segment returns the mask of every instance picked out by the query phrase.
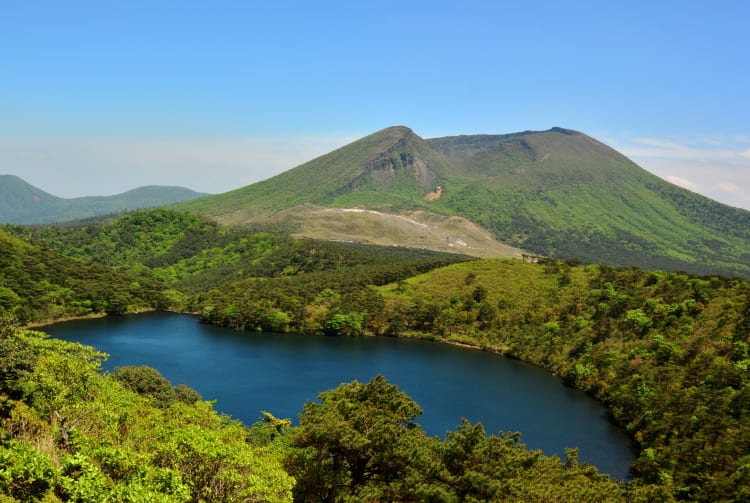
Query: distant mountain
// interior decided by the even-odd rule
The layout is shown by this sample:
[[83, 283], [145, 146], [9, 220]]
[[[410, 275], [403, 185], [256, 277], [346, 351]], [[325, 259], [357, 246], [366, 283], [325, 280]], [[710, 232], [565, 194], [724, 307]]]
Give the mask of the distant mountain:
[[17, 176], [11, 175], [0, 175], [0, 223], [27, 224], [39, 224], [61, 222], [86, 218], [127, 210], [162, 206], [197, 198], [206, 195], [181, 187], [159, 186], [146, 186], [113, 196], [94, 196], [68, 199], [57, 197], [29, 184]]
[[[373, 212], [408, 218], [418, 215], [428, 230], [424, 219], [437, 221], [459, 217], [486, 230], [498, 241], [542, 255], [619, 265], [636, 265], [649, 268], [750, 276], [750, 213], [714, 201], [671, 184], [647, 172], [615, 150], [580, 132], [558, 128], [540, 132], [531, 131], [504, 135], [476, 135], [448, 137], [425, 140], [406, 127], [389, 127], [267, 180], [234, 191], [178, 204], [176, 208], [196, 211], [226, 223], [272, 222], [290, 227], [290, 231], [306, 236], [306, 229], [318, 229], [323, 208], [371, 209], [358, 214], [371, 219]], [[356, 218], [357, 212], [347, 212], [336, 227], [335, 239], [359, 240], [362, 234], [388, 236], [393, 230], [387, 218], [368, 223]]]

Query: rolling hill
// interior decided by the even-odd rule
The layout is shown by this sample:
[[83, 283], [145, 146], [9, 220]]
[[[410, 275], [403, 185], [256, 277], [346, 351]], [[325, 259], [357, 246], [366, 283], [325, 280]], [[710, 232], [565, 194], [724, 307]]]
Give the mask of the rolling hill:
[[[635, 265], [648, 268], [685, 270], [692, 272], [750, 276], [750, 211], [729, 207], [666, 182], [643, 169], [612, 148], [580, 132], [559, 128], [502, 135], [467, 135], [424, 140], [408, 128], [401, 126], [384, 129], [262, 182], [222, 194], [180, 203], [178, 209], [198, 212], [225, 223], [238, 224], [272, 222], [303, 236], [308, 228], [318, 238], [357, 240], [369, 235], [389, 236], [394, 215], [409, 218], [414, 214], [437, 223], [458, 216], [490, 233], [497, 241], [541, 255], [620, 265]], [[328, 236], [321, 230], [330, 227], [319, 223], [325, 208], [346, 208], [372, 211], [348, 213]], [[491, 257], [492, 252], [465, 247], [462, 252]], [[442, 240], [421, 243], [425, 247], [438, 247]], [[373, 211], [384, 216], [375, 221]]]
[[101, 264], [86, 262], [63, 255], [49, 248], [29, 242], [0, 229], [0, 324], [10, 316], [22, 324], [54, 321], [70, 317], [83, 317], [93, 315], [116, 314], [164, 306], [163, 286], [152, 280], [117, 271]]
[[0, 175], [0, 223], [25, 224], [40, 224], [60, 222], [81, 219], [128, 210], [162, 206], [203, 196], [204, 194], [180, 187], [162, 186], [149, 186], [137, 188], [121, 194], [110, 196], [94, 196], [68, 199], [57, 197], [29, 184], [17, 176], [11, 175]]

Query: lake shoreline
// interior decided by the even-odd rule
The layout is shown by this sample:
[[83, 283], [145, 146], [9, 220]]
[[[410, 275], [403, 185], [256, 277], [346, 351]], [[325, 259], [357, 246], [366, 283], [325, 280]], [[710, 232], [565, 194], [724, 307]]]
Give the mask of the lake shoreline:
[[[550, 416], [549, 409], [551, 402], [566, 397], [571, 398], [570, 392], [580, 392], [602, 409], [598, 415], [614, 428], [620, 431], [628, 439], [625, 443], [630, 444], [629, 466], [637, 455], [633, 439], [625, 430], [611, 421], [611, 415], [605, 404], [562, 381], [546, 368], [503, 353], [503, 352], [461, 341], [443, 339], [439, 337], [419, 337], [415, 334], [403, 334], [399, 337], [370, 335], [359, 337], [324, 337], [298, 333], [281, 333], [242, 331], [210, 324], [202, 323], [196, 313], [188, 313], [171, 310], [150, 310], [131, 314], [146, 314], [145, 324], [162, 323], [162, 315], [175, 315], [190, 318], [180, 326], [204, 325], [210, 334], [217, 330], [227, 330], [226, 335], [221, 335], [221, 343], [217, 347], [215, 337], [209, 350], [226, 351], [235, 344], [245, 345], [260, 344], [256, 349], [265, 347], [270, 345], [280, 350], [286, 346], [294, 348], [293, 353], [286, 357], [294, 359], [296, 354], [315, 354], [314, 359], [305, 360], [304, 368], [310, 377], [338, 371], [339, 366], [350, 364], [342, 361], [331, 362], [327, 354], [317, 352], [324, 344], [319, 341], [335, 339], [334, 348], [388, 348], [389, 344], [384, 344], [387, 339], [418, 342], [444, 342], [439, 344], [430, 347], [397, 344], [397, 346], [407, 349], [415, 360], [398, 364], [399, 359], [380, 359], [380, 367], [372, 372], [390, 375], [400, 374], [399, 382], [414, 395], [421, 395], [421, 390], [431, 382], [438, 388], [435, 393], [451, 400], [459, 400], [456, 405], [446, 410], [460, 411], [474, 421], [482, 422], [493, 431], [502, 423], [502, 431], [530, 431], [536, 429], [530, 426], [543, 417]], [[167, 348], [166, 353], [181, 353], [185, 355], [202, 355], [194, 362], [165, 363], [163, 359], [149, 360], [140, 360], [131, 363], [123, 359], [117, 361], [116, 356], [124, 354], [117, 348], [98, 348], [110, 355], [110, 360], [113, 367], [131, 364], [152, 366], [167, 375], [174, 371], [188, 368], [194, 371], [197, 365], [201, 364], [208, 354], [203, 348], [197, 349], [190, 346], [190, 341], [182, 338], [174, 339], [173, 329], [161, 328], [157, 329], [159, 343], [147, 336], [148, 330], [137, 332], [132, 337], [128, 335], [117, 335], [120, 326], [129, 324], [129, 318], [135, 321], [139, 316], [110, 316], [78, 317], [81, 322], [103, 323], [99, 326], [106, 327], [107, 335], [102, 344], [117, 344], [117, 340], [127, 341], [127, 351], [135, 351], [139, 358], [153, 358], [155, 347]], [[240, 411], [248, 404], [257, 404], [265, 410], [273, 410], [275, 415], [282, 417], [293, 417], [298, 411], [297, 407], [316, 396], [322, 390], [332, 388], [341, 382], [337, 379], [319, 385], [308, 395], [295, 399], [293, 410], [284, 411], [285, 405], [275, 403], [278, 397], [288, 394], [300, 387], [298, 383], [291, 387], [287, 384], [283, 392], [268, 391], [274, 387], [264, 389], [261, 396], [250, 399], [244, 392], [237, 395], [227, 395], [210, 388], [215, 384], [205, 381], [216, 365], [209, 365], [201, 371], [201, 381], [191, 381], [186, 377], [175, 374], [169, 379], [175, 382], [183, 382], [196, 389], [204, 396], [209, 396], [223, 404], [223, 412], [232, 416], [247, 424], [253, 423], [253, 413], [248, 414]], [[487, 357], [503, 357], [509, 361], [514, 361], [554, 379], [559, 384], [554, 384], [544, 392], [528, 392], [519, 397], [511, 399], [504, 396], [508, 389], [526, 385], [521, 377], [491, 378], [496, 370], [509, 367], [500, 359], [488, 358], [473, 359], [472, 353], [487, 353]], [[242, 379], [235, 377], [228, 380], [247, 384], [255, 379], [262, 383], [280, 376], [297, 374], [301, 371], [299, 364], [290, 366], [287, 360], [278, 360], [272, 372], [267, 371], [260, 377], [252, 377], [251, 371], [257, 366], [258, 357], [248, 352], [245, 362], [234, 364], [241, 368]], [[464, 378], [490, 384], [486, 396], [497, 395], [496, 404], [503, 404], [505, 412], [491, 412], [500, 415], [486, 422], [472, 403], [479, 404], [479, 408], [497, 408], [488, 404], [484, 398], [477, 400], [470, 397], [476, 388], [476, 381], [464, 382]], [[520, 411], [533, 402], [538, 402], [543, 409], [534, 413], [537, 417], [514, 423], [513, 416], [526, 413]], [[228, 352], [209, 356], [210, 361], [223, 360], [222, 370], [233, 366], [226, 363], [242, 352], [229, 350]], [[358, 367], [346, 374], [342, 374], [341, 380], [361, 380], [370, 378], [370, 374], [362, 374], [362, 367]], [[439, 346], [474, 350], [465, 352], [460, 351], [457, 360], [453, 355], [448, 361], [445, 350], [440, 350]], [[617, 479], [627, 480], [628, 476], [623, 467], [613, 471], [604, 469], [601, 473], [608, 473]], [[436, 432], [451, 431], [456, 425], [457, 416], [446, 424], [434, 427]], [[421, 371], [414, 367], [416, 360], [435, 358], [435, 355], [441, 355], [438, 360], [434, 360], [425, 367], [423, 362]], [[480, 365], [462, 363], [461, 377], [455, 374], [457, 362], [486, 362]], [[510, 366], [518, 376], [527, 374], [514, 364]], [[368, 353], [358, 349], [352, 354], [352, 358], [358, 358]], [[83, 344], [99, 347], [97, 343], [86, 340], [78, 340]], [[218, 381], [218, 386], [223, 386], [228, 379], [224, 375]], [[398, 369], [406, 367], [413, 369], [405, 374]], [[537, 374], [531, 380], [546, 380]], [[61, 327], [63, 332], [76, 329], [70, 327]], [[384, 341], [379, 343], [368, 343], [367, 339]], [[561, 413], [552, 416], [568, 417], [572, 416]], [[96, 321], [108, 317], [112, 322]], [[420, 404], [427, 403], [427, 398], [419, 399]], [[559, 386], [570, 391], [555, 391]], [[599, 464], [590, 460], [598, 469], [602, 470]], [[200, 384], [208, 384], [207, 388], [202, 390]], [[590, 431], [586, 431], [583, 438], [590, 436]], [[299, 339], [289, 339], [289, 336], [299, 336]], [[50, 335], [57, 337], [56, 330]], [[579, 438], [578, 442], [588, 442]], [[247, 360], [254, 362], [248, 365]], [[538, 426], [535, 434], [539, 433]]]
[[136, 315], [151, 312], [171, 312], [177, 314], [190, 314], [177, 311], [161, 310], [154, 308], [145, 308], [140, 310], [117, 315], [107, 314], [106, 312], [98, 313], [92, 313], [87, 315], [77, 316], [69, 316], [61, 318], [41, 320], [25, 324], [20, 328], [30, 330], [37, 330], [48, 326], [71, 321], [90, 320], [110, 317], [121, 316]]

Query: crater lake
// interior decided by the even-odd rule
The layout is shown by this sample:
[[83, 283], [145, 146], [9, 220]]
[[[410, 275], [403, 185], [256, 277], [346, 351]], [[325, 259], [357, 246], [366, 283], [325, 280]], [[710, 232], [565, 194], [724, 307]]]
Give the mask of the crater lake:
[[558, 454], [563, 460], [565, 447], [579, 447], [579, 461], [591, 463], [618, 480], [624, 480], [635, 457], [633, 443], [623, 430], [611, 423], [606, 407], [580, 391], [570, 388], [545, 370], [490, 353], [428, 341], [379, 337], [327, 337], [235, 331], [199, 323], [195, 316], [155, 312], [145, 314], [63, 322], [42, 328], [53, 337], [90, 345], [110, 355], [103, 368], [109, 372], [120, 366], [147, 365], [156, 369], [175, 385], [183, 383], [193, 387], [207, 400], [215, 401], [215, 408], [249, 425], [259, 420], [263, 410], [296, 423], [304, 402], [318, 398], [316, 394], [353, 380], [367, 382], [380, 373], [413, 398], [425, 411], [417, 420], [428, 434], [444, 437], [447, 431], [456, 429], [463, 416], [474, 423], [481, 422], [489, 434], [505, 431], [521, 431], [521, 441], [530, 449], [540, 449], [547, 455]]

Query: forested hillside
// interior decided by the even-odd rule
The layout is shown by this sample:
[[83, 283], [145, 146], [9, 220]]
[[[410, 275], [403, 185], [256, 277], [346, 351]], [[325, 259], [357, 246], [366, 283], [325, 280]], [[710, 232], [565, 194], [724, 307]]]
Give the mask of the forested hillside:
[[[512, 432], [488, 437], [479, 425], [462, 424], [441, 443], [410, 426], [420, 409], [383, 380], [349, 384], [322, 394], [319, 404], [306, 404], [300, 427], [291, 429], [282, 419], [268, 417], [247, 431], [248, 449], [262, 448], [297, 481], [291, 490], [282, 477], [275, 479], [299, 501], [318, 499], [446, 501], [499, 500], [506, 498], [574, 501], [726, 501], [750, 499], [750, 283], [744, 279], [556, 261], [482, 260], [408, 249], [292, 239], [260, 229], [223, 227], [201, 217], [163, 210], [137, 212], [112, 222], [68, 228], [8, 228], [16, 237], [4, 233], [0, 287], [3, 313], [24, 316], [23, 322], [76, 314], [81, 302], [90, 307], [81, 314], [165, 306], [201, 314], [203, 321], [243, 330], [293, 331], [337, 336], [380, 335], [429, 338], [494, 351], [544, 367], [605, 403], [615, 421], [629, 432], [641, 451], [633, 469], [633, 481], [625, 488], [577, 462], [572, 451], [564, 462], [524, 451]], [[74, 412], [100, 407], [81, 403], [99, 396], [63, 392], [64, 405], [46, 406], [32, 383], [66, 374], [40, 367], [23, 355], [40, 354], [40, 344], [66, 354], [72, 351], [14, 328], [3, 331], [5, 404], [1, 419], [8, 437], [2, 445], [12, 459], [42, 459], [42, 487], [68, 502], [64, 457], [81, 453], [93, 468], [75, 473], [102, 473], [100, 488], [119, 492], [118, 483], [137, 484], [158, 493], [152, 474], [117, 476], [90, 446], [78, 451], [59, 443], [69, 427], [73, 439], [104, 426], [62, 425], [54, 410], [71, 422]], [[0, 475], [0, 490], [23, 499], [22, 473], [29, 468], [24, 460], [11, 475]], [[185, 406], [171, 388], [157, 396], [139, 383], [134, 387], [168, 410]], [[394, 424], [366, 412], [391, 407], [405, 415]], [[169, 469], [176, 469], [149, 450], [132, 457]], [[121, 375], [119, 382], [158, 381], [142, 370]], [[128, 418], [120, 417], [122, 431], [110, 446], [127, 445]], [[20, 434], [19, 417], [31, 417], [37, 433]], [[186, 483], [190, 492], [213, 478]], [[36, 434], [58, 438], [41, 444]], [[181, 472], [182, 482], [198, 472]], [[73, 369], [83, 364], [57, 362]], [[398, 471], [387, 463], [400, 459]], [[364, 427], [377, 419], [378, 429]]]
[[[46, 338], [43, 334], [13, 328], [3, 318], [0, 329], [0, 425], [4, 434], [0, 440], [0, 501], [88, 502], [117, 501], [191, 502], [206, 501], [289, 501], [294, 481], [283, 469], [281, 455], [266, 447], [254, 446], [246, 442], [247, 428], [238, 422], [216, 413], [209, 404], [180, 386], [169, 401], [156, 401], [155, 394], [172, 389], [168, 382], [144, 368], [124, 369], [125, 377], [100, 374], [100, 368], [104, 355], [82, 345]], [[132, 386], [137, 377], [146, 378], [147, 386]]]
[[749, 497], [750, 439], [750, 282], [721, 276], [698, 277], [685, 274], [603, 266], [574, 266], [553, 261], [540, 264], [525, 264], [514, 261], [482, 261], [446, 267], [379, 290], [385, 303], [385, 332], [459, 342], [502, 353], [549, 369], [568, 383], [591, 394], [607, 405], [614, 420], [628, 431], [641, 447], [641, 454], [632, 470], [638, 480], [668, 486], [676, 497], [704, 501], [743, 500]]
[[[147, 210], [133, 213], [115, 221], [70, 228], [40, 227], [29, 229], [15, 229], [17, 233], [27, 232], [33, 240], [69, 256], [93, 263], [100, 263], [169, 287], [164, 293], [173, 308], [199, 312], [206, 307], [205, 299], [231, 291], [241, 298], [242, 311], [248, 316], [255, 312], [275, 320], [272, 325], [275, 330], [287, 327], [286, 321], [280, 325], [275, 316], [277, 308], [269, 305], [265, 296], [270, 292], [277, 292], [283, 297], [287, 291], [294, 291], [297, 297], [286, 308], [297, 326], [306, 314], [294, 309], [293, 305], [301, 306], [320, 295], [321, 290], [333, 288], [349, 291], [369, 285], [380, 285], [404, 279], [418, 273], [459, 261], [470, 260], [466, 256], [395, 247], [382, 247], [358, 244], [294, 239], [283, 235], [245, 228], [227, 228], [203, 217], [165, 210]], [[233, 327], [269, 327], [266, 323], [245, 321], [240, 324], [229, 314], [240, 309], [237, 304], [213, 313], [233, 321]], [[261, 305], [250, 307], [256, 299], [260, 299]]]
[[0, 315], [11, 315], [23, 323], [51, 321], [63, 318], [122, 313], [154, 308], [165, 307], [164, 286], [148, 279], [118, 272], [104, 266], [67, 257], [48, 248], [33, 245], [0, 229]]

